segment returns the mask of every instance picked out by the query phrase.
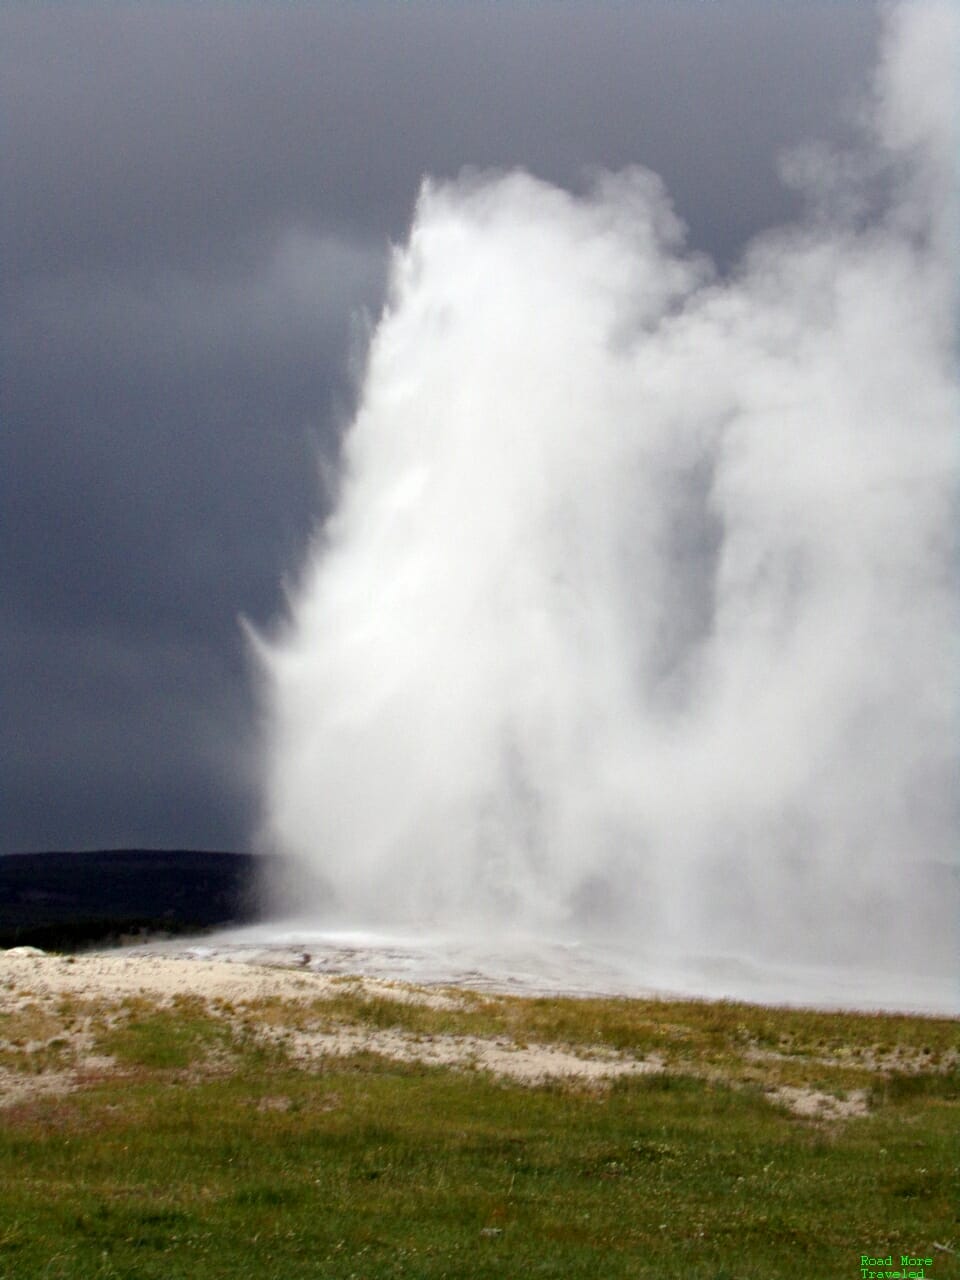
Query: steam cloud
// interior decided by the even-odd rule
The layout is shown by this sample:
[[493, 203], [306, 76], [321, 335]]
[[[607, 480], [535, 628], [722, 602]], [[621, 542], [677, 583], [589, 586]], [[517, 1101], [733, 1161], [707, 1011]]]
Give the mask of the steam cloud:
[[318, 537], [278, 634], [259, 641], [268, 711], [264, 832], [273, 846], [300, 859], [317, 891], [297, 906], [317, 920], [539, 930], [555, 936], [617, 936], [640, 951], [676, 948], [781, 961], [815, 959], [943, 975], [955, 964], [956, 779], [954, 538], [956, 477], [956, 19], [951, 6], [931, 1], [889, 11], [885, 47], [856, 154], [807, 147], [784, 162], [785, 177], [805, 190], [808, 212], [800, 224], [758, 238], [728, 279], [690, 251], [659, 178], [641, 168], [601, 176], [582, 198], [518, 172], [423, 183], [408, 244], [395, 252], [389, 301], [371, 339], [359, 410], [344, 443], [337, 507]]

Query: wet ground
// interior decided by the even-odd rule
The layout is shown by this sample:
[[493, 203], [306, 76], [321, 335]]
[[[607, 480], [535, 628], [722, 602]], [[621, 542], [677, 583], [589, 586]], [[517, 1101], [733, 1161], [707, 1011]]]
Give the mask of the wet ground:
[[499, 938], [344, 930], [316, 930], [290, 924], [259, 924], [206, 935], [202, 938], [153, 941], [126, 949], [135, 954], [176, 955], [299, 968], [327, 974], [353, 974], [432, 986], [452, 986], [525, 995], [542, 994], [661, 996], [733, 999], [767, 1004], [948, 1014], [960, 1014], [960, 971], [954, 980], [885, 970], [762, 963], [737, 955], [651, 954], [621, 946], [517, 936]]

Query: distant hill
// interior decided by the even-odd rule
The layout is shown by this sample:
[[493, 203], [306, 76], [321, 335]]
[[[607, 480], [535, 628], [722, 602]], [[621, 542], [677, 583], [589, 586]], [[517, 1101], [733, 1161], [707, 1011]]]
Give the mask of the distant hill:
[[22, 853], [0, 856], [0, 948], [30, 944], [50, 950], [72, 950], [145, 934], [198, 932], [216, 926], [252, 921], [260, 917], [260, 888], [265, 858], [243, 853], [179, 850], [124, 849], [107, 851]]

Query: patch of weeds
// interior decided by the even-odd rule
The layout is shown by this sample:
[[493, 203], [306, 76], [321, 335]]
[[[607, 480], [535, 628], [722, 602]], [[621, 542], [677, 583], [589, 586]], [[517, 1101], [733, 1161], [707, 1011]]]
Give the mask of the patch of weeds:
[[[758, 1079], [766, 1087], [785, 1087], [812, 1089], [837, 1095], [859, 1089], [869, 1089], [876, 1083], [876, 1073], [857, 1067], [831, 1066], [808, 1062], [791, 1060], [787, 1062], [776, 1062], [759, 1064]], [[736, 1070], [732, 1069], [730, 1075], [736, 1079]]]
[[32, 1042], [46, 1042], [62, 1031], [62, 1022], [60, 1018], [36, 1004], [32, 1003], [17, 1010], [0, 1014], [0, 1039], [18, 1048], [23, 1047]]
[[154, 1010], [138, 1012], [128, 1020], [101, 1034], [96, 1041], [97, 1052], [113, 1057], [119, 1064], [154, 1069], [180, 1069], [205, 1062], [213, 1048], [226, 1044], [227, 1032], [221, 1023], [205, 1015], [184, 1014], [176, 1010]]
[[638, 1177], [646, 1178], [660, 1166], [678, 1159], [680, 1153], [676, 1147], [668, 1143], [645, 1140], [637, 1141], [585, 1155], [580, 1172], [585, 1177], [615, 1178]]
[[274, 1209], [297, 1206], [301, 1204], [307, 1196], [306, 1188], [286, 1187], [272, 1183], [258, 1183], [240, 1188], [231, 1197], [232, 1203], [241, 1208]]
[[18, 1222], [14, 1222], [0, 1229], [0, 1256], [4, 1253], [11, 1253], [23, 1247], [26, 1241], [25, 1233]]
[[120, 1201], [102, 1201], [89, 1209], [81, 1211], [74, 1216], [72, 1226], [76, 1235], [101, 1249], [115, 1249], [120, 1241], [128, 1249], [137, 1250], [161, 1251], [168, 1249], [178, 1233], [190, 1224], [190, 1216], [182, 1210], [160, 1207], [150, 1201], [139, 1204], [131, 1204]]
[[887, 1188], [892, 1196], [902, 1199], [933, 1199], [939, 1196], [945, 1188], [945, 1178], [940, 1171], [919, 1170], [914, 1173], [893, 1180]]
[[897, 1105], [923, 1100], [960, 1101], [960, 1072], [941, 1073], [932, 1072], [922, 1073], [912, 1073], [892, 1072], [871, 1088], [870, 1101], [872, 1106]]
[[450, 1034], [467, 1033], [474, 1025], [469, 1016], [457, 1011], [433, 1009], [426, 1005], [409, 1002], [383, 995], [372, 995], [348, 989], [315, 1004], [314, 1008], [319, 1017], [327, 1022], [354, 1024], [378, 1030], [397, 1030], [412, 1034]]
[[693, 1076], [676, 1072], [664, 1071], [643, 1076], [618, 1078], [613, 1085], [615, 1091], [625, 1091], [649, 1094], [672, 1094], [703, 1095], [712, 1087], [707, 1081]]

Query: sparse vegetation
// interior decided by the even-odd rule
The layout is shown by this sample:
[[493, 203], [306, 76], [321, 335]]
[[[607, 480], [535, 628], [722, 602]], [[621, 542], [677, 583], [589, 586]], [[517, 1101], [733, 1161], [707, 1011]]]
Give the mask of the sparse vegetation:
[[[5, 1279], [160, 1280], [439, 1277], [649, 1277], [703, 1280], [856, 1275], [860, 1250], [929, 1252], [935, 1242], [956, 1248], [958, 1082], [956, 1021], [938, 1019], [761, 1009], [739, 1004], [634, 1000], [524, 999], [345, 982], [331, 985], [327, 999], [205, 1001], [197, 997], [33, 1000], [21, 993], [0, 1022], [2, 1068], [36, 1079], [68, 1077], [72, 1091], [28, 1092], [3, 1112], [0, 1130], [0, 1273]], [[530, 1086], [470, 1068], [466, 1052], [451, 1067], [386, 1057], [386, 1036], [400, 1036], [408, 1046], [484, 1042], [564, 1045], [587, 1058], [611, 1051], [664, 1069], [614, 1080], [559, 1079]], [[313, 1037], [349, 1031], [370, 1037], [365, 1048], [307, 1052]], [[956, 1256], [942, 1251], [931, 1274], [938, 1280], [957, 1274]], [[797, 1107], [821, 1096], [834, 1104]]]

